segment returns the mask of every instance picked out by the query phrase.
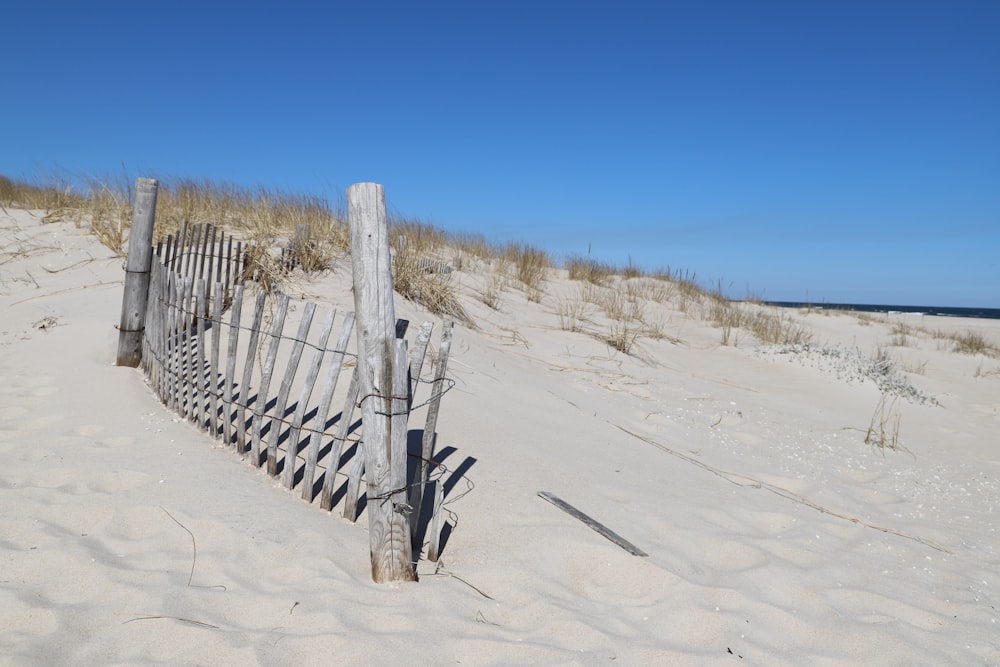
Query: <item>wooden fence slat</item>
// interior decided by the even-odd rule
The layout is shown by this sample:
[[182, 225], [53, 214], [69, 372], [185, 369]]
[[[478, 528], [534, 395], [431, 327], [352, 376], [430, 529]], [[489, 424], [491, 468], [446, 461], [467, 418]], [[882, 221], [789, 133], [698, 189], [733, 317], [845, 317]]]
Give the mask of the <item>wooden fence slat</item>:
[[287, 442], [283, 475], [283, 484], [289, 489], [293, 488], [300, 433], [310, 398], [323, 361], [336, 316], [336, 308], [331, 308], [322, 326], [319, 339], [297, 402], [291, 425]]
[[207, 415], [207, 394], [206, 359], [205, 343], [207, 302], [207, 288], [206, 281], [202, 278], [198, 278], [196, 284], [196, 311], [195, 315], [196, 345], [196, 369], [192, 377], [192, 389], [197, 398], [197, 411], [192, 412], [192, 421], [196, 423], [199, 429], [206, 429]]
[[439, 479], [433, 483], [434, 487], [434, 501], [432, 517], [428, 537], [428, 542], [427, 559], [433, 562], [437, 562], [440, 554], [440, 545], [443, 514], [443, 480]]
[[[454, 324], [453, 320], [446, 320], [443, 325], [441, 343], [439, 349], [431, 397], [429, 401], [427, 417], [422, 439], [421, 453], [417, 468], [417, 477], [412, 489], [410, 505], [414, 508], [414, 513], [419, 516], [422, 502], [423, 490], [427, 480], [429, 465], [432, 459], [435, 440], [435, 434], [441, 398], [443, 393], [447, 366], [453, 334]], [[416, 521], [411, 527], [411, 539], [416, 539]]]
[[365, 457], [361, 451], [362, 443], [358, 443], [358, 447], [359, 451], [355, 458], [348, 478], [343, 515], [347, 521], [356, 522], [358, 513], [357, 506], [360, 500], [361, 494], [361, 480], [365, 470]]
[[[282, 332], [289, 303], [289, 296], [282, 293], [279, 297], [277, 310], [271, 334], [271, 342], [262, 368], [261, 381], [254, 407], [252, 428], [251, 451], [252, 464], [256, 467], [261, 467], [261, 449], [264, 414], [266, 413], [270, 383], [273, 373], [278, 350], [282, 337]], [[279, 428], [278, 424], [273, 424], [273, 428]]]
[[411, 353], [410, 364], [410, 376], [409, 407], [412, 407], [426, 354], [427, 349], [434, 325], [433, 322], [427, 321], [421, 324]]
[[209, 239], [206, 245], [207, 264], [206, 271], [206, 298], [210, 306], [213, 302], [212, 297], [212, 290], [214, 286], [213, 276], [212, 278], [215, 258], [215, 245], [218, 228], [214, 225], [210, 225], [210, 232]]
[[[356, 366], [353, 372], [346, 400], [341, 415], [328, 459], [321, 496], [320, 507], [327, 510], [331, 510], [336, 474], [339, 468], [341, 454], [352, 423], [353, 417], [360, 391], [360, 383], [358, 377], [359, 370]], [[364, 456], [360, 442], [355, 457], [363, 460]]]
[[193, 323], [192, 316], [196, 308], [192, 292], [194, 279], [186, 276], [183, 280], [182, 313], [183, 327], [183, 334], [181, 352], [183, 359], [182, 387], [184, 398], [181, 415], [185, 419], [189, 418], [193, 411], [193, 350]]
[[222, 310], [223, 298], [221, 282], [216, 282], [212, 303], [211, 326], [212, 341], [211, 346], [211, 360], [208, 375], [207, 388], [209, 400], [209, 418], [207, 426], [213, 437], [218, 437], [220, 432], [218, 427], [219, 367], [222, 321]]
[[189, 232], [189, 224], [186, 218], [183, 222], [181, 232], [178, 240], [175, 246], [175, 253], [172, 262], [171, 270], [175, 273], [184, 275], [183, 265], [185, 258], [185, 254], [188, 241]]
[[[272, 428], [269, 434], [267, 450], [267, 471], [269, 475], [274, 476], [278, 475], [278, 445], [285, 416], [288, 397], [297, 372], [301, 357], [316, 308], [316, 304], [312, 302], [306, 302], [300, 324], [280, 387], [276, 403], [272, 413]], [[294, 470], [294, 456], [291, 466]]]
[[[265, 305], [266, 294], [265, 290], [259, 290], [257, 295], [253, 320], [245, 361], [243, 380], [240, 386], [239, 392], [237, 432], [237, 450], [242, 456], [247, 451], [246, 434], [247, 419], [246, 412], [249, 406], [250, 395], [254, 364], [258, 347]], [[262, 400], [258, 393], [257, 400]]]
[[243, 299], [243, 285], [235, 287], [231, 306], [227, 352], [226, 373], [223, 388], [223, 440], [227, 446], [236, 445], [233, 436], [233, 394], [241, 314]]
[[[317, 413], [313, 421], [314, 426], [309, 440], [306, 464], [302, 484], [302, 498], [310, 503], [313, 499], [313, 483], [322, 436], [325, 431], [328, 414], [343, 365], [347, 345], [353, 330], [355, 319], [353, 310], [345, 315], [340, 336], [334, 349], [334, 354], [329, 363], [325, 385], [317, 406]], [[327, 464], [327, 475], [333, 477], [339, 464], [340, 450], [335, 441]], [[342, 423], [344, 419], [351, 420], [344, 410], [341, 417]], [[330, 496], [324, 495], [328, 503], [332, 493], [332, 480]], [[356, 402], [356, 388], [353, 398]], [[326, 487], [326, 478], [324, 478], [324, 490]], [[330, 509], [329, 505], [325, 508], [321, 502], [323, 509]]]
[[393, 513], [402, 517], [404, 535], [395, 539], [404, 539], [410, 546], [412, 530], [411, 526], [415, 524], [413, 506], [409, 504], [409, 490], [407, 481], [408, 465], [407, 439], [408, 435], [407, 426], [410, 394], [409, 367], [407, 360], [408, 345], [404, 339], [395, 339], [393, 348], [390, 423], [390, 477], [389, 484], [391, 491], [389, 497], [380, 501], [389, 505]]
[[174, 357], [176, 349], [176, 317], [175, 308], [177, 288], [177, 273], [169, 271], [167, 277], [167, 289], [165, 298], [166, 316], [166, 325], [164, 333], [165, 339], [165, 354], [164, 361], [165, 371], [161, 389], [162, 399], [165, 405], [172, 410], [174, 409], [173, 390], [176, 367], [174, 361]]

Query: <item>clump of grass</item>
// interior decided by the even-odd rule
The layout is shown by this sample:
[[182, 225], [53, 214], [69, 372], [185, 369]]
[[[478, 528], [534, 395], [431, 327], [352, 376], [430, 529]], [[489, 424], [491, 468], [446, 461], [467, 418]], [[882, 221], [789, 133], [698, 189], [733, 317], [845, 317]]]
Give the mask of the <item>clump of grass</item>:
[[883, 450], [888, 449], [895, 451], [901, 448], [900, 435], [901, 415], [896, 404], [899, 397], [894, 395], [890, 398], [888, 394], [883, 393], [872, 416], [865, 438], [865, 444], [876, 446]]
[[487, 280], [483, 288], [480, 293], [480, 298], [483, 303], [493, 310], [498, 310], [500, 305], [501, 297], [507, 286], [506, 278], [502, 273], [494, 272]]
[[955, 351], [966, 354], [990, 356], [997, 353], [997, 348], [990, 344], [982, 334], [972, 331], [952, 335], [952, 339], [955, 343]]
[[452, 273], [445, 271], [436, 263], [429, 263], [417, 250], [418, 243], [408, 243], [401, 244], [397, 244], [397, 249], [393, 257], [392, 264], [393, 287], [395, 291], [405, 298], [420, 304], [436, 315], [452, 317], [472, 327], [473, 323], [458, 298], [452, 280]]
[[524, 287], [528, 300], [536, 302], [540, 301], [542, 293], [542, 287], [546, 277], [547, 269], [552, 266], [548, 256], [544, 251], [524, 243], [513, 243], [508, 245], [505, 251], [505, 258], [513, 267], [514, 276]]
[[617, 350], [626, 354], [630, 354], [639, 336], [639, 330], [630, 322], [626, 320], [612, 322], [610, 334], [606, 340], [607, 343]]
[[587, 315], [588, 303], [580, 298], [575, 299], [568, 299], [559, 301], [557, 305], [557, 314], [559, 318], [560, 328], [564, 330], [578, 332], [582, 330], [582, 324]]
[[616, 273], [614, 267], [610, 264], [593, 259], [576, 256], [571, 256], [564, 261], [563, 266], [567, 271], [569, 280], [584, 281], [597, 285], [602, 285]]

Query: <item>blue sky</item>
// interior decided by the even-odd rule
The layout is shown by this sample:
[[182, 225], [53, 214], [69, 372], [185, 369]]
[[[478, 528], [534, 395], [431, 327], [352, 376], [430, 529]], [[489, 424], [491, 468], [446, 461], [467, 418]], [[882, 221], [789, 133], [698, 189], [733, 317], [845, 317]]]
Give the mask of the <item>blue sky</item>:
[[3, 8], [5, 74], [0, 94], [0, 174], [26, 178], [58, 169], [88, 175], [119, 174], [123, 161], [132, 175], [204, 177], [339, 197], [354, 181], [382, 182], [394, 213], [494, 239], [528, 241], [560, 257], [572, 253], [654, 267], [684, 268], [742, 298], [749, 291], [770, 300], [1000, 307], [1000, 2], [959, 0], [774, 1], [762, 0], [367, 2], [95, 2], [17, 2]]

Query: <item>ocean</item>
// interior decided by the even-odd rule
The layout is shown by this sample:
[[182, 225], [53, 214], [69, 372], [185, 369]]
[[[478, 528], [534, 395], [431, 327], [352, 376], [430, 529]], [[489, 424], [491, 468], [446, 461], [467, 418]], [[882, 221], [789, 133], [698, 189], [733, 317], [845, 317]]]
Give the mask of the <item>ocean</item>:
[[1000, 308], [974, 308], [952, 307], [887, 305], [863, 304], [811, 303], [797, 302], [765, 301], [766, 304], [783, 307], [800, 309], [807, 308], [895, 314], [900, 313], [919, 315], [926, 315], [990, 319], [1000, 319]]

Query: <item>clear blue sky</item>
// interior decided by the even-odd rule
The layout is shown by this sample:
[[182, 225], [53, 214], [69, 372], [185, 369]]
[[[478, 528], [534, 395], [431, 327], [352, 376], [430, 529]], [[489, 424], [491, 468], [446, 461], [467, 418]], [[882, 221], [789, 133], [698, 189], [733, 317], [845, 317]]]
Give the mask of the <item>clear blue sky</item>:
[[382, 182], [393, 212], [448, 228], [537, 244], [557, 256], [590, 251], [595, 258], [688, 269], [742, 297], [749, 290], [771, 300], [1000, 307], [1000, 1], [994, 0], [762, 0], [362, 2], [39, 2], [8, 2], [2, 12], [5, 72], [0, 89], [0, 174], [25, 178], [56, 169], [96, 175], [120, 173], [123, 160], [132, 175], [204, 177], [337, 196], [354, 181]]

